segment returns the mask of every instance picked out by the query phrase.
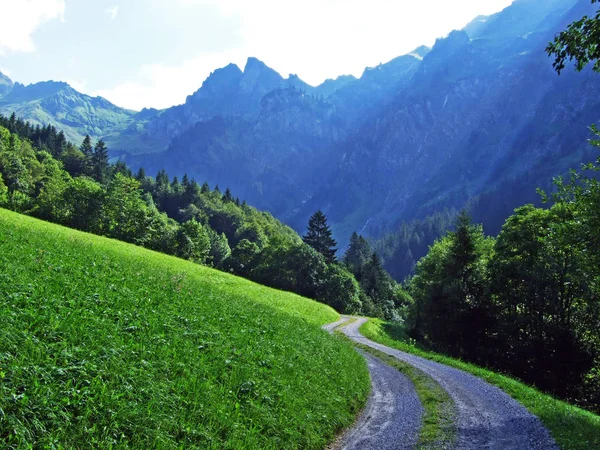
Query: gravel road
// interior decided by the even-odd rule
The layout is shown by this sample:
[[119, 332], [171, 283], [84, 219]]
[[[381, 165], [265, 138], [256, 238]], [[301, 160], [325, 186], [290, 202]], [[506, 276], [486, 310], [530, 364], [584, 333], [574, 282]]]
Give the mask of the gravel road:
[[[411, 381], [399, 371], [385, 364], [378, 359], [366, 353], [361, 352], [366, 358], [371, 378], [372, 390], [366, 406], [354, 426], [344, 433], [331, 448], [337, 450], [375, 450], [410, 449], [415, 448], [418, 438], [423, 410]], [[346, 317], [335, 323], [322, 327], [331, 333], [335, 328], [350, 319]]]
[[[502, 391], [479, 378], [457, 369], [453, 368], [390, 348], [367, 339], [360, 334], [359, 328], [367, 320], [361, 318], [341, 329], [346, 335], [355, 341], [386, 353], [410, 364], [431, 376], [449, 393], [456, 405], [457, 411], [457, 449], [481, 450], [485, 449], [520, 450], [548, 450], [559, 449], [539, 419], [531, 414], [520, 404]], [[376, 448], [406, 448], [401, 446]], [[372, 448], [363, 446], [350, 448]]]

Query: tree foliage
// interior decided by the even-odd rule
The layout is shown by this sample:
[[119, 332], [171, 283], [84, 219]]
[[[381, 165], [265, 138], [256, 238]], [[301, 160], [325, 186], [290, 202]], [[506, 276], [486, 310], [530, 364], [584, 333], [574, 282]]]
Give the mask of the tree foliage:
[[[553, 64], [556, 71], [560, 74], [565, 67], [566, 62], [574, 60], [576, 69], [580, 71], [590, 63], [593, 63], [593, 70], [600, 73], [600, 8], [593, 17], [585, 16], [569, 25], [567, 29], [561, 32], [555, 37], [554, 41], [548, 44], [546, 50], [549, 55], [555, 57]], [[592, 5], [600, 0], [591, 0]]]
[[482, 228], [471, 224], [469, 217], [463, 212], [457, 218], [454, 232], [450, 232], [432, 246], [428, 255], [418, 262], [415, 275], [410, 282], [409, 291], [415, 300], [409, 319], [414, 334], [439, 350], [458, 356], [472, 355], [485, 326], [488, 322], [486, 303], [487, 262], [492, 255], [493, 239], [484, 237]]

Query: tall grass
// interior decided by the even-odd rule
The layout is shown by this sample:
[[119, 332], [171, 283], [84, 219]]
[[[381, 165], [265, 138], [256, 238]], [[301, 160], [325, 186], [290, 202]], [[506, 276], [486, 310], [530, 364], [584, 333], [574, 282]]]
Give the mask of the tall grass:
[[318, 327], [339, 317], [328, 307], [293, 294], [277, 291], [204, 267], [113, 240], [85, 234], [0, 209], [0, 448], [254, 448], [259, 449], [322, 448], [338, 430], [350, 424], [369, 393], [369, 378], [365, 363], [348, 344], [327, 335]]

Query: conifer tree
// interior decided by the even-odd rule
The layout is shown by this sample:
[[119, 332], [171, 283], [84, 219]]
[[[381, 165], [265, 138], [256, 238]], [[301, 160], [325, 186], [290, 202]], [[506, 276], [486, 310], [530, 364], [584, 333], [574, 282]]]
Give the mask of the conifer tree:
[[226, 188], [225, 192], [222, 198], [223, 201], [226, 202], [233, 202], [234, 199], [231, 192], [229, 188]]
[[323, 255], [328, 263], [332, 263], [336, 260], [335, 255], [337, 242], [332, 238], [332, 234], [330, 228], [327, 223], [327, 217], [319, 210], [310, 217], [308, 224], [307, 232], [303, 239], [304, 242]]
[[201, 193], [204, 194], [209, 193], [210, 191], [210, 189], [209, 185], [206, 181], [202, 184], [201, 189]]
[[93, 153], [93, 148], [91, 143], [91, 139], [89, 135], [86, 135], [80, 147], [80, 149], [85, 156], [89, 158], [91, 158]]
[[161, 189], [168, 190], [169, 184], [169, 179], [168, 175], [164, 169], [162, 169], [157, 173], [156, 180], [157, 189]]
[[146, 173], [143, 167], [141, 167], [138, 171], [135, 177], [140, 183], [146, 179]]
[[343, 260], [350, 272], [354, 274], [358, 281], [360, 280], [363, 269], [371, 257], [372, 251], [368, 242], [361, 236], [354, 232], [350, 239], [350, 243]]
[[108, 160], [108, 150], [104, 142], [101, 138], [96, 144], [91, 158], [93, 175], [96, 180], [100, 182], [104, 182], [105, 176], [109, 165]]

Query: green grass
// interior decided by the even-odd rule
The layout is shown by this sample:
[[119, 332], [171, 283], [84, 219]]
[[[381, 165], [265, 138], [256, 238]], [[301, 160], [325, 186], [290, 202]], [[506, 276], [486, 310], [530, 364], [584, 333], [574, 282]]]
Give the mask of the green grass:
[[364, 361], [349, 344], [324, 334], [319, 325], [336, 320], [339, 316], [328, 307], [293, 294], [277, 291], [204, 267], [113, 240], [85, 234], [0, 209], [0, 448], [203, 448], [258, 448], [262, 449], [321, 448], [342, 428], [352, 423], [369, 392], [369, 376]]
[[456, 412], [454, 403], [448, 393], [434, 380], [422, 371], [390, 355], [365, 345], [354, 342], [341, 333], [341, 329], [358, 319], [354, 318], [336, 328], [336, 333], [344, 337], [356, 347], [375, 356], [386, 364], [398, 370], [411, 380], [423, 409], [422, 427], [419, 432], [419, 439], [417, 445], [418, 449], [430, 449], [451, 448], [456, 440], [455, 416]]
[[481, 378], [503, 390], [513, 398], [518, 401], [541, 420], [551, 433], [560, 448], [567, 450], [589, 450], [593, 448], [600, 448], [600, 416], [556, 399], [533, 388], [517, 380], [465, 362], [427, 351], [417, 346], [407, 338], [401, 325], [387, 323], [377, 319], [371, 319], [360, 328], [360, 332], [366, 337], [382, 344], [463, 370]]

